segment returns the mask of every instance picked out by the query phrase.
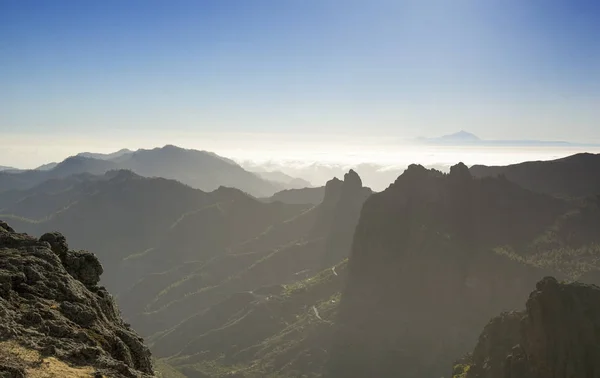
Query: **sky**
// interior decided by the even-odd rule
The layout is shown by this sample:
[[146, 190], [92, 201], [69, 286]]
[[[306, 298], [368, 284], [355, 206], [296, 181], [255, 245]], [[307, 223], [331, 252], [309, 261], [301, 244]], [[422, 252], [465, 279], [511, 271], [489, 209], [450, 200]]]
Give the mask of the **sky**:
[[276, 146], [283, 155], [293, 145], [295, 151], [313, 150], [316, 143], [323, 149], [359, 149], [365, 144], [394, 149], [394, 144], [420, 136], [434, 137], [465, 129], [485, 139], [534, 139], [600, 143], [600, 2], [593, 0], [373, 0], [369, 1], [343, 0], [104, 0], [100, 1], [56, 0], [0, 0], [0, 165], [30, 167], [84, 150], [100, 151], [174, 144], [216, 151], [251, 151]]

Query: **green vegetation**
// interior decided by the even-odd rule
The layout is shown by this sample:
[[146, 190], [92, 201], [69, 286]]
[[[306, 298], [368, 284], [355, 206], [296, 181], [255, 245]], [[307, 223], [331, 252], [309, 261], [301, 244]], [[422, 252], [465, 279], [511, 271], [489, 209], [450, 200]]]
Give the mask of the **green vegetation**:
[[164, 360], [160, 359], [153, 360], [154, 366], [155, 371], [157, 378], [186, 378], [186, 376], [168, 364], [168, 362]]
[[[238, 306], [230, 307], [220, 327], [216, 325], [207, 333], [200, 335], [198, 341], [192, 341], [179, 355], [168, 358], [168, 363], [182, 372], [194, 372], [217, 378], [230, 376], [235, 373], [240, 377], [271, 377], [275, 378], [292, 377], [320, 377], [327, 355], [326, 347], [330, 344], [334, 328], [333, 324], [340, 300], [343, 278], [346, 274], [347, 260], [335, 266], [335, 272], [330, 268], [308, 278], [289, 285], [285, 285], [280, 295], [260, 295], [250, 302], [239, 302]], [[234, 330], [242, 329], [251, 338], [246, 341], [243, 335]], [[261, 330], [254, 336], [250, 335], [256, 330]], [[214, 344], [215, 340], [220, 340], [219, 344]], [[214, 346], [205, 350], [209, 344]]]
[[452, 378], [467, 378], [467, 374], [472, 366], [469, 364], [458, 364], [453, 367], [453, 373]]

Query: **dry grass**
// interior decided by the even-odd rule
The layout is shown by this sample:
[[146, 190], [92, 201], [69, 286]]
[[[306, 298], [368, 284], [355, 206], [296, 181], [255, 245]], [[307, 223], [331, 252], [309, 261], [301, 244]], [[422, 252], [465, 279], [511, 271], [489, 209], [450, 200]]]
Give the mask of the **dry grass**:
[[87, 378], [92, 377], [95, 370], [90, 367], [73, 367], [53, 357], [47, 358], [42, 358], [39, 352], [24, 347], [13, 341], [0, 342], [0, 364], [17, 368], [22, 368], [25, 372], [27, 377], [36, 378]]

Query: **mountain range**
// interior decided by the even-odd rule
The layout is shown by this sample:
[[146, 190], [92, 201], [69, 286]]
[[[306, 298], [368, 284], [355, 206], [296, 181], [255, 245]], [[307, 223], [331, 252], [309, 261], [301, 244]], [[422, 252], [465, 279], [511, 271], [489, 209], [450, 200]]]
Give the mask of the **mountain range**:
[[297, 187], [306, 183], [292, 179], [287, 182], [271, 181], [251, 172], [247, 171], [231, 160], [206, 151], [188, 150], [170, 145], [160, 148], [132, 151], [126, 149], [110, 154], [81, 153], [75, 156], [70, 157], [59, 163], [50, 163], [33, 170], [28, 170], [15, 172], [5, 171], [0, 171], [0, 191], [29, 189], [47, 180], [63, 178], [80, 173], [103, 174], [111, 170], [126, 169], [146, 177], [160, 177], [174, 179], [192, 187], [206, 191], [214, 190], [221, 186], [235, 187], [252, 195], [260, 197], [270, 196], [276, 192], [284, 189]]
[[[363, 377], [367, 376], [440, 377], [452, 370], [457, 378], [498, 378], [508, 370], [481, 361], [504, 361], [514, 346], [531, 365], [522, 365], [532, 373], [519, 378], [544, 378], [552, 375], [561, 366], [548, 366], [538, 348], [549, 348], [568, 361], [576, 357], [561, 354], [566, 345], [594, 345], [596, 339], [586, 339], [580, 327], [600, 330], [590, 317], [597, 311], [588, 300], [595, 291], [560, 282], [580, 281], [600, 285], [600, 189], [594, 179], [600, 167], [599, 155], [581, 154], [558, 160], [497, 167], [455, 165], [446, 173], [412, 164], [379, 193], [365, 187], [359, 174], [352, 169], [316, 188], [290, 189], [273, 194], [253, 195], [246, 189], [223, 186], [204, 191], [172, 178], [191, 171], [195, 161], [207, 164], [193, 168], [203, 172], [216, 167], [233, 167], [247, 185], [247, 173], [261, 182], [271, 183], [219, 156], [168, 146], [158, 150], [121, 151], [115, 156], [74, 156], [46, 171], [26, 171], [9, 178], [21, 184], [0, 193], [0, 218], [8, 220], [14, 228], [38, 237], [57, 230], [69, 240], [69, 250], [93, 249], [104, 273], [100, 281], [114, 295], [125, 321], [145, 338], [162, 376], [217, 377]], [[572, 339], [554, 333], [551, 326], [537, 327], [548, 306], [538, 303], [551, 303], [562, 324], [572, 330]], [[592, 365], [598, 355], [588, 347], [577, 349], [576, 372]], [[531, 337], [514, 332], [516, 321], [529, 323]], [[505, 316], [504, 311], [520, 310], [527, 300], [527, 311]], [[571, 303], [577, 303], [577, 316], [570, 316]], [[150, 172], [169, 173], [170, 177], [156, 177]], [[547, 337], [546, 345], [529, 342]], [[496, 329], [506, 330], [506, 341]]]

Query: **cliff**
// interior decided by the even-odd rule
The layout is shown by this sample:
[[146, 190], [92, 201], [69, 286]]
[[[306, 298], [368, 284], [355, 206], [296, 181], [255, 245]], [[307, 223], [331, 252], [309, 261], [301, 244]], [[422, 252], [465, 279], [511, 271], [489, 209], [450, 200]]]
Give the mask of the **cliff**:
[[364, 204], [354, 236], [349, 263], [347, 285], [342, 294], [335, 335], [327, 371], [327, 377], [403, 376], [410, 377], [442, 376], [454, 359], [472, 349], [480, 330], [491, 317], [502, 311], [517, 308], [526, 299], [530, 287], [547, 273], [519, 256], [508, 256], [501, 247], [512, 246], [516, 250], [527, 245], [545, 230], [566, 210], [561, 200], [525, 190], [505, 179], [476, 179], [471, 176], [466, 166], [458, 164], [447, 174], [412, 165], [384, 192], [373, 194]]
[[38, 239], [16, 232], [4, 222], [0, 221], [0, 370], [2, 376], [20, 377], [33, 376], [63, 376], [82, 377], [90, 375], [116, 377], [153, 377], [153, 369], [148, 348], [144, 345], [143, 341], [122, 319], [112, 296], [102, 287], [96, 286], [104, 270], [94, 254], [84, 251], [70, 251], [64, 237], [58, 233], [47, 233]]
[[560, 283], [552, 277], [546, 277], [538, 283], [527, 301], [525, 311], [501, 314], [490, 321], [483, 331], [472, 355], [457, 363], [454, 368], [454, 377], [475, 378], [521, 378], [600, 377], [600, 287], [578, 283]]

